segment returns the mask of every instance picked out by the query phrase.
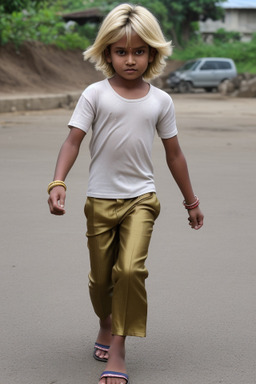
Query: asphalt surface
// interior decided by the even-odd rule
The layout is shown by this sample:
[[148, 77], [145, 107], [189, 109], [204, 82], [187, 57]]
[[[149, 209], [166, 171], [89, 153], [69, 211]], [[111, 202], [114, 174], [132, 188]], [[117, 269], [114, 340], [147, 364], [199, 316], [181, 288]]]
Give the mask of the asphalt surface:
[[[199, 94], [186, 96], [174, 95], [181, 144], [187, 159], [194, 188], [201, 201], [201, 207], [205, 215], [205, 226], [199, 231], [190, 230], [187, 220], [187, 215], [182, 205], [182, 198], [166, 167], [161, 141], [156, 137], [153, 154], [157, 188], [162, 210], [155, 226], [147, 264], [149, 271], [147, 283], [149, 306], [147, 338], [127, 338], [127, 366], [131, 384], [256, 384], [256, 299], [255, 214], [255, 197], [256, 123], [255, 99], [229, 99], [214, 95]], [[51, 181], [58, 151], [68, 131], [66, 125], [71, 114], [70, 110], [58, 109], [49, 111], [0, 113], [0, 171], [1, 183], [0, 210], [1, 214], [0, 269], [1, 314], [0, 321], [0, 384], [95, 384], [105, 365], [92, 359], [93, 346], [98, 329], [97, 320], [92, 310], [87, 289], [88, 259], [83, 211], [86, 191], [89, 159], [87, 137], [82, 145], [79, 157], [67, 179], [68, 193], [65, 217], [50, 216], [47, 204], [47, 185]]]

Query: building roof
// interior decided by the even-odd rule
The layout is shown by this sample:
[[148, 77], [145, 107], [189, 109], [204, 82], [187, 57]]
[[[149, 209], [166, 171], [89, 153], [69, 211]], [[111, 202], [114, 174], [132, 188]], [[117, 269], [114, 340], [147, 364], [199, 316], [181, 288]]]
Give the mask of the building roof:
[[94, 22], [98, 23], [102, 21], [103, 17], [103, 15], [101, 11], [97, 8], [92, 8], [87, 10], [69, 13], [63, 14], [62, 13], [62, 17], [66, 22], [70, 21], [74, 21], [81, 25], [85, 24], [87, 22]]
[[256, 9], [256, 0], [226, 0], [226, 1], [222, 3], [221, 1], [220, 6], [226, 9]]

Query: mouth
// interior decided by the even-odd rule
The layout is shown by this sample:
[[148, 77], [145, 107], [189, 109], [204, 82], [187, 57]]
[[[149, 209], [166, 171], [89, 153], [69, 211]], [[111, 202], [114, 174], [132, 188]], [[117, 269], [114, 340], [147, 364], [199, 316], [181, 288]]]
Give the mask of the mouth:
[[126, 69], [125, 72], [128, 73], [133, 73], [138, 71], [135, 69]]

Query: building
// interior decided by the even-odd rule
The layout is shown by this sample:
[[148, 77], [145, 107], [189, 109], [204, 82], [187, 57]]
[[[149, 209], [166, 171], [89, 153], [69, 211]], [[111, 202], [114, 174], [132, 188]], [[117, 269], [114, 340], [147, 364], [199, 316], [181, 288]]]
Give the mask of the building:
[[103, 15], [101, 11], [97, 8], [93, 8], [82, 11], [74, 12], [70, 13], [62, 14], [62, 17], [66, 22], [73, 21], [80, 25], [83, 25], [89, 22], [94, 23], [100, 23], [103, 19]]
[[224, 16], [222, 20], [214, 21], [208, 18], [205, 22], [200, 21], [199, 24], [200, 31], [205, 41], [211, 42], [215, 32], [220, 29], [224, 29], [227, 31], [239, 32], [241, 37], [241, 41], [247, 42], [251, 40], [253, 34], [256, 33], [256, 0], [227, 0], [219, 5], [224, 8]]

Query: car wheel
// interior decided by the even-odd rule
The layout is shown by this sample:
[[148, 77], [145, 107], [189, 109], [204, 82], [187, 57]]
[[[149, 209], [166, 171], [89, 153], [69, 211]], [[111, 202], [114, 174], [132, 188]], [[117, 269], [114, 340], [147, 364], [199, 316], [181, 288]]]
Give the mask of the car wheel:
[[191, 83], [190, 83], [186, 81], [181, 81], [178, 86], [178, 89], [180, 93], [188, 93], [192, 91], [192, 87]]
[[214, 88], [212, 87], [206, 87], [208, 88], [204, 88], [206, 92], [211, 93], [209, 92], [213, 92]]

